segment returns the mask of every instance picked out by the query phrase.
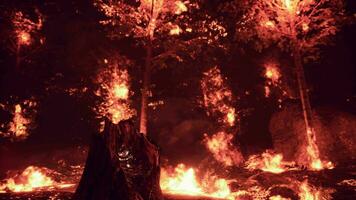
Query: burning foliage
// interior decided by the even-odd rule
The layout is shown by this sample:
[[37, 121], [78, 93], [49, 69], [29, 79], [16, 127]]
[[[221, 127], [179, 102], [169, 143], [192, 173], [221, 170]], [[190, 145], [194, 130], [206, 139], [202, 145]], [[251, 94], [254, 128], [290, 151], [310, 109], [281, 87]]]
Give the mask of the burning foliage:
[[5, 105], [1, 106], [6, 110], [11, 110], [12, 118], [12, 119], [7, 125], [3, 124], [1, 128], [5, 130], [0, 132], [1, 136], [10, 138], [13, 140], [22, 140], [26, 139], [29, 135], [29, 132], [33, 123], [32, 121], [36, 113], [36, 109], [37, 103], [33, 100], [26, 100], [21, 103], [16, 104], [13, 106], [9, 106]]
[[[113, 63], [109, 63], [108, 68], [103, 70], [98, 74], [96, 82], [100, 87], [95, 94], [103, 100], [96, 109], [95, 109], [100, 117], [108, 117], [113, 123], [117, 123], [122, 120], [131, 118], [136, 112], [131, 107], [129, 97], [134, 93], [130, 90], [130, 86], [129, 84], [130, 80], [129, 75], [127, 70], [122, 67], [123, 63], [118, 63], [118, 61], [114, 61]], [[105, 59], [104, 62], [108, 64], [108, 60]]]
[[14, 31], [16, 35], [17, 45], [20, 46], [27, 46], [31, 44], [32, 38], [31, 34], [33, 34], [40, 30], [42, 27], [44, 19], [41, 13], [37, 10], [36, 9], [37, 17], [37, 22], [35, 22], [28, 18], [27, 19], [23, 13], [24, 12], [18, 11], [13, 14], [13, 19], [12, 19]]
[[207, 109], [207, 114], [213, 116], [217, 117], [219, 122], [223, 123], [224, 125], [233, 126], [236, 124], [236, 112], [233, 106], [234, 102], [233, 97], [231, 90], [227, 87], [224, 79], [219, 68], [216, 66], [209, 70], [204, 73], [201, 82], [201, 87], [203, 95], [203, 106]]

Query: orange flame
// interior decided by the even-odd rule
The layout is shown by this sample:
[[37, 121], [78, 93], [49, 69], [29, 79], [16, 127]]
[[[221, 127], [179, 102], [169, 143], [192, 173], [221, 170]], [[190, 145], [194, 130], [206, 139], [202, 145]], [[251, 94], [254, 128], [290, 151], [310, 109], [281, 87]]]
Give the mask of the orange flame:
[[29, 166], [20, 174], [12, 178], [6, 179], [4, 184], [0, 184], [0, 192], [3, 193], [8, 191], [15, 192], [27, 192], [40, 190], [44, 189], [65, 188], [74, 186], [74, 184], [58, 183], [53, 180], [49, 177], [47, 175], [50, 171], [46, 168], [41, 168], [33, 166]]
[[18, 33], [18, 43], [21, 45], [30, 45], [31, 43], [31, 36], [28, 32], [22, 31]]
[[310, 161], [310, 168], [313, 170], [321, 170], [326, 168], [330, 169], [334, 168], [334, 165], [329, 161], [322, 161], [320, 158], [320, 154], [315, 140], [316, 140], [314, 131], [310, 128], [307, 128], [306, 133], [307, 131], [307, 151], [306, 151]]
[[12, 21], [14, 27], [14, 31], [16, 34], [17, 40], [17, 44], [20, 45], [26, 45], [26, 46], [31, 44], [31, 33], [34, 33], [42, 28], [43, 21], [43, 17], [41, 13], [40, 14], [38, 10], [35, 11], [38, 15], [38, 20], [39, 21], [35, 22], [25, 17], [24, 15], [20, 10], [19, 12], [15, 12]]
[[281, 75], [278, 68], [277, 68], [275, 64], [267, 64], [265, 67], [265, 77], [269, 80], [273, 82], [271, 83], [277, 83], [279, 80], [281, 76]]
[[308, 181], [306, 180], [300, 185], [299, 190], [299, 196], [301, 200], [321, 200], [321, 191], [315, 189], [309, 186]]
[[243, 160], [243, 158], [240, 152], [232, 143], [233, 136], [232, 134], [228, 134], [224, 132], [219, 132], [209, 138], [206, 134], [205, 137], [204, 142], [207, 148], [213, 155], [216, 160], [222, 163], [226, 166], [228, 166], [239, 165]]
[[[5, 137], [9, 137], [12, 139], [21, 140], [25, 139], [29, 136], [29, 132], [30, 126], [32, 122], [32, 118], [36, 111], [34, 108], [37, 105], [35, 101], [31, 100], [26, 100], [21, 103], [15, 105], [8, 108], [13, 113], [13, 117], [11, 121], [7, 124], [8, 130], [5, 132], [0, 132], [0, 136], [1, 135]], [[4, 104], [4, 109], [8, 109], [6, 107]]]
[[205, 180], [198, 180], [196, 176], [196, 170], [193, 168], [188, 168], [183, 164], [179, 164], [174, 168], [162, 168], [161, 172], [160, 185], [163, 193], [168, 194], [178, 194], [194, 196], [204, 196], [218, 198], [233, 199], [232, 197], [233, 193], [231, 193], [228, 180], [209, 175]]
[[175, 1], [175, 7], [176, 5], [175, 14], [179, 15], [184, 12], [187, 12], [188, 10], [188, 9], [184, 3], [180, 1]]
[[260, 155], [254, 155], [249, 158], [246, 163], [246, 168], [250, 170], [254, 170], [259, 169], [263, 171], [274, 173], [281, 173], [289, 169], [285, 166], [291, 166], [295, 164], [294, 162], [287, 162], [283, 161], [283, 155], [281, 154], [276, 154], [268, 150]]
[[207, 110], [207, 115], [214, 115], [219, 117], [219, 121], [227, 125], [232, 126], [236, 123], [236, 113], [235, 108], [232, 107], [233, 103], [232, 93], [230, 89], [226, 85], [220, 71], [217, 66], [204, 73], [201, 82], [201, 87], [203, 94], [203, 100], [204, 100], [203, 104]]
[[113, 65], [114, 66], [110, 66], [108, 70], [105, 70], [99, 74], [97, 82], [100, 86], [100, 90], [96, 91], [96, 95], [103, 98], [103, 103], [100, 104], [97, 110], [100, 116], [105, 116], [112, 120], [114, 124], [122, 120], [130, 118], [135, 114], [135, 111], [130, 107], [130, 103], [129, 98], [132, 93], [129, 87], [129, 75], [127, 70], [119, 69]]
[[14, 133], [15, 135], [15, 137], [22, 138], [26, 138], [28, 135], [27, 129], [27, 125], [30, 123], [29, 119], [25, 118], [23, 115], [22, 108], [20, 104], [16, 104], [18, 105], [15, 105], [15, 110], [13, 120], [10, 124], [10, 132]]

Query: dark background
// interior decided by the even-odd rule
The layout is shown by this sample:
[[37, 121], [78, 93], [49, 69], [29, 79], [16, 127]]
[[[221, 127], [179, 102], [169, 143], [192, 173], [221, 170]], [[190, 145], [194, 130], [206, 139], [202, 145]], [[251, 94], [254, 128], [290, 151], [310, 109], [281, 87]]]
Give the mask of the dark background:
[[[141, 68], [145, 54], [145, 50], [134, 45], [135, 41], [131, 38], [113, 41], [106, 37], [106, 33], [98, 23], [101, 15], [90, 1], [14, 1], [0, 1], [1, 18], [0, 27], [0, 102], [13, 105], [23, 100], [34, 97], [38, 103], [36, 116], [33, 120], [35, 125], [25, 141], [11, 141], [5, 138], [0, 138], [0, 176], [10, 169], [22, 168], [28, 165], [54, 166], [61, 158], [73, 163], [82, 163], [85, 158], [85, 150], [90, 141], [90, 136], [97, 131], [98, 121], [92, 109], [98, 101], [92, 92], [94, 87], [93, 80], [100, 67], [98, 60], [108, 57], [114, 52], [118, 52], [136, 61], [138, 66], [130, 70], [134, 93], [133, 100], [135, 108], [139, 108], [139, 91], [141, 75]], [[206, 151], [201, 142], [204, 133], [213, 133], [217, 128], [213, 125], [214, 120], [206, 116], [204, 111], [196, 102], [200, 97], [199, 84], [202, 68], [183, 67], [179, 69], [166, 68], [153, 73], [152, 77], [154, 88], [155, 99], [163, 100], [165, 104], [149, 112], [149, 136], [161, 147], [164, 157], [172, 163], [181, 162], [196, 164], [205, 157]], [[258, 53], [246, 46], [243, 53], [238, 43], [230, 52], [219, 60], [221, 70], [234, 94], [239, 97], [236, 103], [236, 107], [241, 117], [241, 124], [237, 139], [246, 155], [273, 147], [268, 127], [270, 116], [279, 109], [275, 96], [267, 99], [263, 95], [264, 78], [260, 75], [264, 72], [261, 63], [267, 57], [280, 52], [274, 51]], [[334, 45], [322, 48], [321, 60], [305, 66], [308, 84], [311, 88], [311, 98], [313, 107], [325, 107], [355, 114], [356, 110], [355, 70], [356, 28], [353, 24], [344, 26], [334, 39]], [[9, 47], [9, 42], [13, 36], [9, 19], [9, 13], [14, 10], [21, 10], [30, 16], [35, 15], [34, 8], [38, 8], [45, 17], [45, 23], [39, 34], [45, 38], [45, 43], [35, 51], [29, 49], [31, 56], [21, 64], [20, 69], [15, 69], [15, 58]], [[84, 88], [89, 88], [88, 92], [70, 95], [66, 91], [71, 88]], [[349, 14], [355, 13], [356, 1], [347, 0], [347, 10]], [[1, 123], [7, 123], [12, 117], [8, 112], [1, 110]], [[208, 11], [214, 12], [214, 7], [224, 1], [209, 1], [206, 5]], [[298, 104], [297, 99], [287, 103]], [[249, 90], [249, 95], [244, 94]]]

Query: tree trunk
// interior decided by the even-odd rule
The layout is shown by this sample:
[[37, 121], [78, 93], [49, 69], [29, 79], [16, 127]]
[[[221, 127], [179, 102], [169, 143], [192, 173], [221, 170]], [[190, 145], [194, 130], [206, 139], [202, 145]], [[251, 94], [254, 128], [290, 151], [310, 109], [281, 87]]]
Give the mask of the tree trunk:
[[151, 71], [152, 53], [152, 40], [149, 36], [148, 42], [146, 46], [146, 50], [145, 67], [143, 77], [143, 87], [141, 93], [141, 100], [140, 119], [140, 132], [146, 135], [147, 133], [147, 116], [148, 104], [148, 100], [150, 89], [149, 91]]
[[304, 121], [306, 130], [307, 148], [307, 153], [309, 156], [310, 162], [310, 166], [313, 168], [322, 168], [320, 159], [319, 150], [316, 144], [316, 140], [315, 136], [313, 119], [313, 115], [310, 103], [307, 86], [306, 82], [305, 75], [302, 63], [302, 58], [300, 54], [300, 49], [295, 43], [293, 52], [294, 64], [296, 69], [296, 73], [299, 91], [300, 98], [302, 106], [303, 114]]
[[304, 120], [306, 128], [313, 128], [313, 125], [312, 112], [309, 97], [307, 87], [303, 66], [301, 60], [302, 59], [298, 48], [295, 48], [293, 55], [295, 68], [296, 68], [296, 72], [299, 94], [302, 106]]

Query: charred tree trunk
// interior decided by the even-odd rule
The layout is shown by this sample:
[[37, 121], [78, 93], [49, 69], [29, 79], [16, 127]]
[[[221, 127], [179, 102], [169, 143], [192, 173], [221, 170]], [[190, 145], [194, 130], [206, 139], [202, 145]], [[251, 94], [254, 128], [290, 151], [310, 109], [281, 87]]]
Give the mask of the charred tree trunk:
[[152, 53], [152, 40], [150, 37], [146, 46], [146, 50], [145, 67], [143, 77], [143, 87], [141, 93], [141, 100], [140, 119], [140, 133], [147, 134], [147, 121], [148, 101], [149, 95], [150, 89], [149, 91], [151, 71]]

